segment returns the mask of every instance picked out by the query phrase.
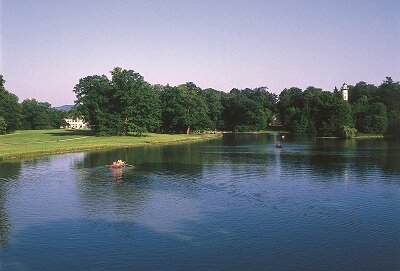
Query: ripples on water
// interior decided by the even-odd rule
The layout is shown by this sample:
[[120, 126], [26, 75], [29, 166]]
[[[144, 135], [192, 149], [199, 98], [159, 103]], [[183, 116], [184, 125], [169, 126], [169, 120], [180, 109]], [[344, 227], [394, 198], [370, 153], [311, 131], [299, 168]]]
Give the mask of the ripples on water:
[[[0, 270], [267, 270], [400, 270], [400, 143], [381, 140], [350, 141], [328, 140], [311, 140], [302, 138], [286, 137], [283, 149], [275, 149], [276, 136], [261, 135], [255, 136], [238, 135], [207, 142], [182, 145], [139, 148], [65, 155], [16, 162], [0, 163]], [[113, 171], [103, 166], [120, 158], [135, 164], [135, 168]]]

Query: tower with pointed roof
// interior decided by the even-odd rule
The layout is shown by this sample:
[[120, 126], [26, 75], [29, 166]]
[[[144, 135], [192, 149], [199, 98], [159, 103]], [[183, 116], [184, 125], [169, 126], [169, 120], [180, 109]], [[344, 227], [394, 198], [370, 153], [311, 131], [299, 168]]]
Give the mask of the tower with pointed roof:
[[345, 83], [344, 83], [341, 88], [341, 89], [343, 100], [348, 101], [348, 93], [349, 89], [347, 84]]

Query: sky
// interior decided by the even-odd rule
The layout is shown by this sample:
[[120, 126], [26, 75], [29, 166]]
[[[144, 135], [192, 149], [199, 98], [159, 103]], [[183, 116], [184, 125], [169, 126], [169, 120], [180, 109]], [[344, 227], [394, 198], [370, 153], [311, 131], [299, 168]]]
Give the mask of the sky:
[[285, 88], [295, 86], [304, 89], [311, 85], [328, 91], [345, 83], [352, 84], [362, 81], [378, 85], [388, 76], [400, 81], [400, 0], [357, 1], [311, 0], [296, 1], [238, 0], [193, 1], [187, 0], [149, 0], [143, 1], [121, 0], [0, 0], [0, 72], [6, 81], [5, 88], [15, 94], [22, 100], [28, 98], [49, 102], [54, 106], [73, 104], [75, 97], [73, 90], [80, 78], [97, 74], [110, 76], [110, 71], [117, 66], [138, 72], [151, 84], [177, 85], [192, 81], [200, 87], [229, 91], [233, 88], [253, 88], [266, 85], [270, 91], [278, 94]]

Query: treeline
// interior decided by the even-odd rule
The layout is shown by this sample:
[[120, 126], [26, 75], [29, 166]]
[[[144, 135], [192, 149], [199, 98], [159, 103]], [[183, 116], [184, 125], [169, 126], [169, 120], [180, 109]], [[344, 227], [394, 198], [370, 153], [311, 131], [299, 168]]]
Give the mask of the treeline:
[[[106, 75], [95, 75], [82, 78], [74, 88], [77, 99], [72, 113], [66, 113], [83, 117], [98, 135], [125, 135], [129, 133], [139, 135], [144, 132], [187, 133], [194, 130], [201, 131], [232, 131], [236, 132], [255, 131], [269, 129], [271, 122], [282, 123], [282, 128], [292, 132], [314, 134], [321, 136], [353, 137], [359, 132], [372, 134], [400, 134], [400, 82], [395, 82], [389, 76], [378, 87], [361, 81], [354, 86], [349, 86], [349, 101], [344, 101], [341, 92], [335, 88], [334, 92], [311, 87], [304, 90], [297, 88], [284, 89], [279, 96], [270, 92], [264, 87], [252, 89], [233, 89], [228, 93], [212, 89], [202, 89], [191, 82], [176, 86], [151, 85], [137, 72], [120, 68], [114, 68], [109, 79]], [[59, 128], [66, 114], [51, 108], [50, 104], [28, 99], [18, 104], [18, 98], [4, 89], [4, 81], [1, 76], [0, 97], [0, 132], [11, 132], [17, 129], [36, 129]]]
[[316, 134], [320, 136], [330, 136], [353, 137], [358, 132], [373, 134], [400, 134], [400, 83], [394, 81], [388, 76], [379, 87], [361, 81], [354, 86], [349, 86], [349, 102], [344, 101], [341, 92], [335, 88], [334, 92], [323, 91], [313, 87], [309, 87], [303, 91], [298, 88], [294, 88], [284, 89], [279, 96], [278, 110], [286, 130], [301, 133], [309, 133]]
[[150, 85], [141, 75], [133, 71], [120, 68], [115, 68], [111, 73], [111, 79], [100, 75], [89, 76], [81, 79], [74, 89], [77, 97], [76, 110], [80, 112], [98, 134], [124, 135], [129, 133], [140, 134], [144, 132], [188, 133], [192, 130], [225, 130], [240, 131], [261, 130], [266, 129], [276, 109], [277, 95], [267, 92], [266, 88], [248, 89], [241, 90], [235, 89], [228, 93], [211, 89], [202, 89], [191, 83], [175, 86]]
[[64, 122], [64, 113], [53, 108], [52, 108], [50, 104], [45, 102], [39, 102], [34, 99], [27, 99], [20, 103], [19, 104], [17, 96], [7, 91], [4, 87], [5, 80], [4, 80], [2, 75], [0, 75], [0, 134], [10, 133], [20, 129], [27, 129], [31, 130], [42, 129], [50, 129], [59, 128]]
[[313, 87], [302, 90], [298, 88], [284, 89], [278, 97], [263, 87], [252, 89], [234, 89], [227, 93], [212, 89], [202, 89], [191, 83], [175, 86], [150, 85], [140, 74], [120, 68], [115, 68], [111, 73], [111, 79], [103, 75], [88, 76], [80, 80], [74, 89], [77, 96], [76, 108], [85, 118], [98, 134], [124, 134], [131, 133], [140, 134], [146, 131], [179, 133], [198, 130], [254, 131], [267, 129], [272, 120], [280, 119], [284, 129], [292, 132], [313, 134], [325, 136], [354, 137], [358, 132], [380, 134], [400, 134], [400, 82], [395, 82], [389, 77], [378, 87], [362, 82], [349, 87], [349, 101], [344, 101], [342, 94], [337, 88], [332, 92]]

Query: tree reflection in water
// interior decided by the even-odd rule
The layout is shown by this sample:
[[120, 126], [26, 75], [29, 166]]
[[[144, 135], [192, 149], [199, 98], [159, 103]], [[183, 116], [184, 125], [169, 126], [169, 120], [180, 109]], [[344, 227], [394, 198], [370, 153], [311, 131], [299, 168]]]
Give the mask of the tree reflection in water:
[[0, 163], [0, 247], [6, 246], [10, 238], [11, 226], [8, 215], [7, 210], [6, 204], [7, 190], [7, 183], [14, 180], [14, 178], [20, 175], [21, 166], [21, 162], [19, 161], [17, 162], [6, 162]]

